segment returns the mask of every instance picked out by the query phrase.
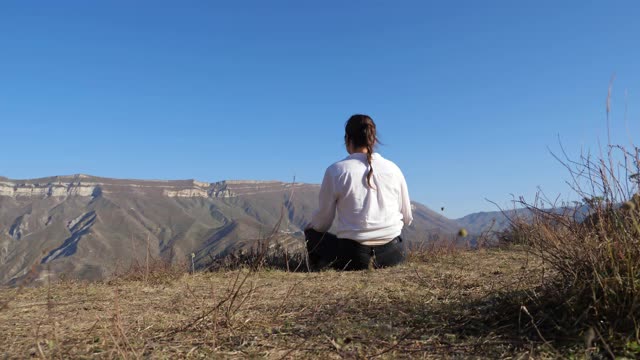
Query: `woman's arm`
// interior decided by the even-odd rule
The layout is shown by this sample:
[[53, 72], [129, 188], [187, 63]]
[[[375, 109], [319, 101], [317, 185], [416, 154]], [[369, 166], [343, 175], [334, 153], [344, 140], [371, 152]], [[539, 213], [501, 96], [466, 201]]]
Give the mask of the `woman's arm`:
[[335, 216], [337, 198], [334, 187], [334, 179], [330, 172], [330, 169], [326, 169], [319, 195], [319, 207], [312, 217], [311, 223], [307, 227], [307, 229], [312, 228], [317, 231], [322, 232], [328, 231], [332, 224]]
[[401, 173], [401, 212], [403, 216], [403, 221], [406, 226], [409, 226], [413, 220], [411, 204], [407, 186], [406, 181], [403, 175]]

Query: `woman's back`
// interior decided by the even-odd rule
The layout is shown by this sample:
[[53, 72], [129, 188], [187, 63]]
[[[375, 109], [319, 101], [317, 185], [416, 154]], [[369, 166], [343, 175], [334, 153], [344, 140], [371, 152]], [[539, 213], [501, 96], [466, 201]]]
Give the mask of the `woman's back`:
[[[326, 169], [319, 195], [319, 206], [305, 230], [309, 260], [312, 268], [319, 269], [329, 266], [338, 269], [348, 269], [355, 270], [370, 267], [383, 267], [397, 265], [405, 259], [404, 246], [400, 236], [403, 226], [411, 224], [412, 216], [409, 195], [403, 174], [395, 164], [373, 151], [378, 142], [376, 126], [372, 119], [366, 115], [356, 114], [346, 122], [344, 139], [348, 157], [331, 165]], [[327, 233], [337, 213], [337, 235]]]
[[[404, 176], [397, 166], [377, 153], [372, 153], [370, 166], [367, 160], [367, 154], [361, 153], [353, 153], [346, 158], [333, 164], [326, 170], [323, 185], [331, 189], [324, 189], [324, 196], [335, 199], [337, 216], [337, 237], [355, 240], [367, 245], [376, 245], [385, 243], [399, 235], [404, 224], [408, 224], [412, 221], [409, 197]], [[370, 167], [376, 168], [367, 182], [367, 177]], [[323, 224], [334, 219], [322, 219]], [[314, 218], [314, 222], [320, 220]]]

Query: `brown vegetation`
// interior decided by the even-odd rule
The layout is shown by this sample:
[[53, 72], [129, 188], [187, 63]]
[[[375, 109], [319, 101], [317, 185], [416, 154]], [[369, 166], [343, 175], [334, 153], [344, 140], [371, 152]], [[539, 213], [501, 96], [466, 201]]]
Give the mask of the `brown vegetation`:
[[164, 281], [155, 281], [157, 275], [117, 278], [107, 282], [63, 282], [35, 288], [7, 289], [0, 292], [0, 301], [10, 300], [6, 308], [0, 311], [0, 347], [7, 358], [35, 356], [49, 358], [87, 357], [112, 358], [167, 357], [258, 356], [272, 358], [415, 357], [469, 356], [494, 357], [543, 353], [552, 354], [542, 341], [527, 338], [528, 318], [513, 322], [522, 311], [508, 294], [533, 287], [541, 281], [542, 268], [523, 251], [512, 249], [450, 252], [422, 256], [399, 267], [374, 271], [299, 273], [265, 269], [254, 271], [249, 268], [171, 276]]
[[632, 357], [640, 356], [640, 238], [640, 197], [637, 180], [640, 172], [640, 148], [634, 147], [630, 151], [620, 146], [609, 146], [605, 157], [595, 159], [585, 154], [577, 161], [572, 161], [566, 156], [561, 161], [571, 173], [573, 190], [585, 200], [574, 208], [558, 207], [541, 196], [531, 203], [521, 200], [522, 204], [531, 211], [532, 218], [525, 221], [514, 219], [510, 230], [502, 234], [503, 240], [524, 245], [534, 255], [541, 259], [551, 271], [551, 277], [540, 288], [528, 293], [529, 312], [538, 319], [537, 326], [540, 338], [553, 339], [574, 339], [578, 336], [584, 336], [586, 346], [592, 348], [593, 352], [611, 358], [621, 355]]

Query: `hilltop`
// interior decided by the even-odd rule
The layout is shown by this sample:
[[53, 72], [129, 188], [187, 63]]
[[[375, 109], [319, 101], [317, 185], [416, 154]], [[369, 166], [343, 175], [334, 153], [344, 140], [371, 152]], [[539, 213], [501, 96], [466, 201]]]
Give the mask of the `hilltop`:
[[276, 359], [291, 358], [366, 358], [374, 356], [384, 359], [407, 358], [477, 357], [487, 358], [553, 355], [541, 340], [526, 340], [533, 330], [520, 310], [520, 304], [506, 295], [516, 291], [535, 288], [543, 279], [541, 265], [519, 249], [471, 252], [439, 253], [418, 257], [399, 267], [373, 271], [347, 272], [292, 273], [270, 270], [251, 271], [247, 270], [189, 274], [150, 274], [148, 278], [117, 278], [107, 282], [64, 282], [41, 287], [0, 291], [0, 321], [0, 347], [5, 357], [39, 357], [158, 358], [264, 357]]

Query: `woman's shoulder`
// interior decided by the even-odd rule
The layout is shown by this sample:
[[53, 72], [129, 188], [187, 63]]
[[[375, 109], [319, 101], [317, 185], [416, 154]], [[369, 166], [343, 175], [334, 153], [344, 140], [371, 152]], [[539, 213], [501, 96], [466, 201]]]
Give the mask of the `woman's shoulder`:
[[393, 161], [386, 158], [377, 153], [374, 153], [374, 159], [390, 169], [401, 173], [401, 171], [398, 165], [394, 162]]
[[326, 172], [331, 173], [333, 174], [338, 173], [343, 171], [350, 166], [350, 161], [352, 161], [351, 157], [347, 157], [333, 163], [327, 167]]
[[360, 159], [357, 157], [352, 155], [344, 158], [335, 162], [326, 168], [325, 173], [332, 176], [337, 177], [349, 173], [354, 172], [358, 172], [362, 171], [362, 168], [366, 166], [362, 159]]

